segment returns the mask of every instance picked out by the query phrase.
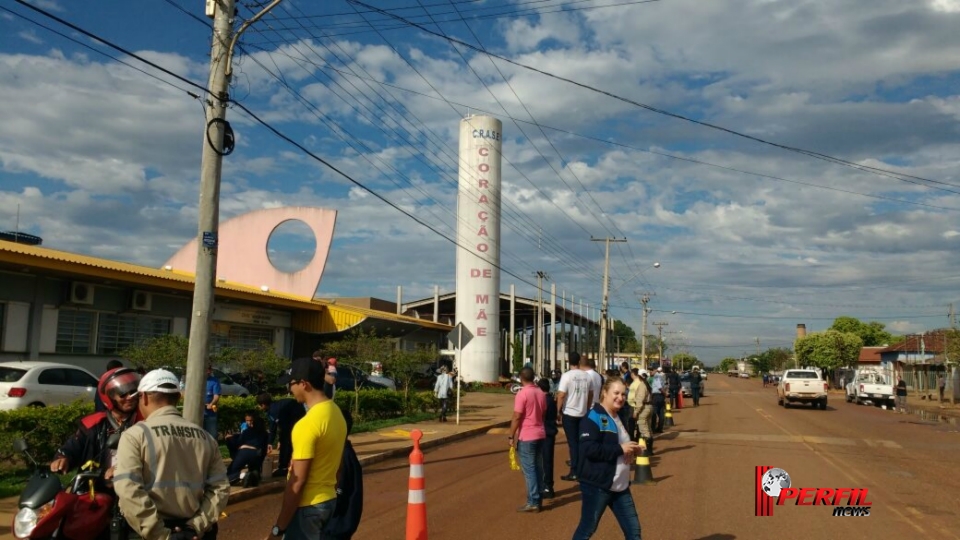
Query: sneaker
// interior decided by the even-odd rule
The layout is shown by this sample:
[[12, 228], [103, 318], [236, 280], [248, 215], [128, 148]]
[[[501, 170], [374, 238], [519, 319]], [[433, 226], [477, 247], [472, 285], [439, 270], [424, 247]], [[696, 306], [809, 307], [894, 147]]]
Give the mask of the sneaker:
[[541, 511], [541, 507], [536, 505], [531, 505], [527, 504], [517, 509], [517, 512], [522, 513], [538, 513]]
[[575, 474], [570, 474], [565, 476], [561, 476], [561, 480], [568, 481], [578, 481], [578, 476]]
[[548, 488], [541, 491], [541, 498], [544, 499], [551, 499], [555, 498], [555, 493], [553, 489], [552, 488]]

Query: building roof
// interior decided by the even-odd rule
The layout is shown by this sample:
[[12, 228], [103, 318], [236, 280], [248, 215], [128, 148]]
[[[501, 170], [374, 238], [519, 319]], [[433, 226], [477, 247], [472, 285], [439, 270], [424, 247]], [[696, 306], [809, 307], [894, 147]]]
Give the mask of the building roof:
[[941, 331], [936, 331], [920, 335], [913, 334], [905, 336], [905, 339], [900, 343], [884, 348], [881, 352], [896, 352], [919, 353], [923, 352], [927, 354], [941, 354], [944, 352], [945, 340], [945, 334]]
[[[194, 275], [183, 272], [153, 268], [41, 247], [15, 243], [0, 240], [0, 267], [28, 272], [40, 269], [50, 274], [92, 281], [122, 282], [161, 289], [192, 292], [194, 284]], [[314, 312], [312, 323], [297, 329], [322, 333], [337, 332], [351, 328], [368, 319], [437, 330], [450, 330], [452, 326], [405, 316], [352, 306], [337, 305], [335, 300], [320, 300], [274, 291], [264, 291], [257, 287], [218, 279], [215, 285], [217, 296], [305, 312]]]
[[888, 348], [884, 345], [879, 347], [863, 347], [860, 352], [858, 363], [862, 364], [865, 363], [874, 363], [879, 364], [881, 361], [881, 352]]

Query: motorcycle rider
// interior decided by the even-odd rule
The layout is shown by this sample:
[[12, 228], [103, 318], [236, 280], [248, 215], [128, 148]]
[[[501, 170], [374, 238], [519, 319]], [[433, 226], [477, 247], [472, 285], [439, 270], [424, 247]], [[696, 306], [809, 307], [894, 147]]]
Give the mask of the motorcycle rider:
[[136, 371], [130, 368], [121, 367], [107, 371], [101, 377], [97, 386], [97, 393], [108, 410], [94, 413], [81, 418], [78, 430], [58, 449], [49, 467], [52, 472], [61, 474], [81, 467], [91, 460], [97, 463], [105, 470], [104, 479], [109, 480], [113, 477], [114, 471], [116, 450], [108, 448], [107, 442], [112, 434], [124, 431], [142, 419], [137, 410], [137, 390], [141, 377]]

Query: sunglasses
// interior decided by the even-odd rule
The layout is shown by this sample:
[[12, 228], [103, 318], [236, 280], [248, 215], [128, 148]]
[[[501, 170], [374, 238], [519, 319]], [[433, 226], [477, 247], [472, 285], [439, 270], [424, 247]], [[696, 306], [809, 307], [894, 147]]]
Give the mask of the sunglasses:
[[303, 383], [303, 380], [292, 380], [287, 383], [287, 387], [290, 388], [294, 385]]

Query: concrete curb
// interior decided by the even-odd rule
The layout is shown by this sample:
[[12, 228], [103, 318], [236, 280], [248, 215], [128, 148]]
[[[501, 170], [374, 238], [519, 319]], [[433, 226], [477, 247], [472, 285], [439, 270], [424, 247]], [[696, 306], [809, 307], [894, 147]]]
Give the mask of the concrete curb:
[[[236, 491], [231, 490], [227, 506], [247, 501], [265, 495], [282, 492], [285, 487], [285, 479], [264, 479], [261, 485], [251, 488], [241, 488]], [[488, 424], [468, 429], [464, 431], [421, 442], [420, 446], [422, 450], [426, 450], [482, 434], [492, 429], [509, 426], [510, 420]], [[401, 456], [408, 455], [412, 448], [412, 443], [408, 446], [404, 446], [378, 453], [359, 457], [360, 466], [370, 465]]]

